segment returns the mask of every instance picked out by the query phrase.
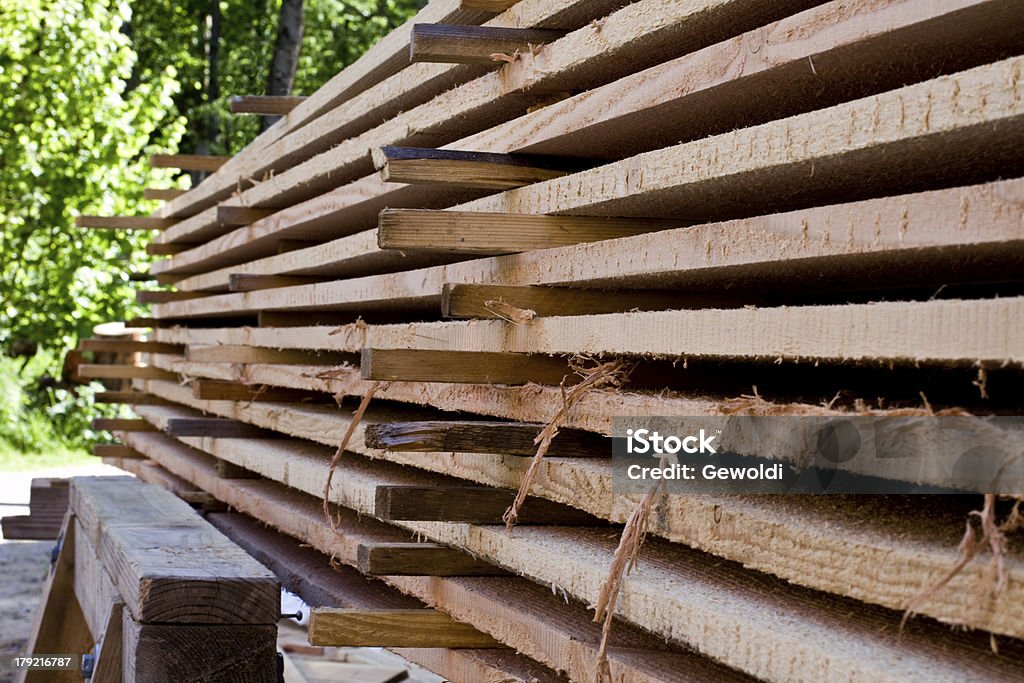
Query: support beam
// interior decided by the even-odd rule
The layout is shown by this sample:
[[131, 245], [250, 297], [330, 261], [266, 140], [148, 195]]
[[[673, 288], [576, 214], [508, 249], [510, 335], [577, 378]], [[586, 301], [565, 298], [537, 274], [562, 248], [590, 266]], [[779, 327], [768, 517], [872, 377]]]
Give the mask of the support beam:
[[[145, 458], [145, 456], [129, 446], [117, 443], [98, 443], [93, 445], [93, 455], [102, 458], [121, 458], [138, 459]], [[136, 431], [157, 431], [154, 429], [146, 430], [133, 430]]]
[[686, 221], [675, 221], [574, 216], [562, 216], [412, 209], [385, 209], [380, 215], [378, 226], [378, 244], [383, 249], [434, 251], [457, 254], [508, 254], [611, 239], [679, 227]]
[[456, 621], [442, 611], [430, 609], [392, 610], [367, 610], [336, 608], [313, 608], [310, 612], [308, 639], [311, 645], [346, 647], [470, 648], [491, 648], [502, 646], [490, 636], [479, 631], [472, 625]]
[[177, 375], [152, 366], [140, 365], [90, 364], [83, 364], [78, 366], [78, 375], [83, 378], [108, 379], [176, 379]]
[[232, 226], [244, 226], [266, 217], [275, 213], [275, 209], [263, 209], [234, 205], [219, 205], [217, 208], [217, 221], [223, 225]]
[[166, 434], [175, 437], [245, 438], [270, 438], [281, 437], [279, 433], [266, 430], [240, 421], [224, 418], [190, 417], [188, 418], [173, 418], [168, 420], [164, 428]]
[[395, 183], [452, 185], [461, 187], [500, 190], [511, 189], [562, 176], [586, 167], [578, 161], [555, 158], [426, 148], [385, 146], [372, 151], [375, 166], [380, 172], [383, 180]]
[[360, 544], [358, 551], [358, 569], [365, 574], [375, 576], [501, 576], [508, 575], [507, 571], [493, 564], [477, 558], [456, 548], [433, 543], [410, 543], [382, 542]]
[[[506, 455], [533, 456], [537, 449], [536, 440], [544, 425], [525, 423], [486, 421], [425, 421], [421, 422], [385, 422], [367, 426], [364, 438], [367, 447], [396, 452], [424, 452], [499, 453]], [[555, 457], [610, 457], [612, 443], [606, 438], [589, 432], [567, 429], [558, 432], [548, 451], [548, 455]]]
[[252, 402], [325, 402], [332, 401], [329, 394], [299, 389], [292, 389], [259, 384], [252, 385], [235, 382], [206, 379], [193, 379], [191, 386], [193, 395], [196, 399], [205, 400]]
[[168, 290], [137, 290], [135, 294], [136, 303], [144, 305], [153, 304], [159, 304], [191, 300], [205, 296], [200, 292], [178, 291]]
[[91, 422], [91, 428], [95, 430], [115, 431], [157, 431], [150, 423], [143, 419], [117, 418], [94, 418]]
[[536, 316], [565, 316], [625, 312], [633, 310], [657, 310], [691, 308], [710, 308], [736, 305], [737, 297], [729, 297], [714, 293], [696, 293], [656, 290], [636, 290], [608, 291], [562, 287], [489, 285], [445, 283], [442, 292], [442, 315], [448, 318], [471, 319], [507, 319], [510, 315], [508, 306], [525, 311], [531, 311]]
[[176, 224], [179, 220], [146, 216], [104, 216], [82, 215], [75, 218], [76, 227], [83, 228], [112, 229], [148, 231], [158, 231], [167, 229]]
[[574, 382], [578, 380], [565, 359], [551, 356], [504, 353], [467, 353], [456, 351], [413, 350], [398, 348], [363, 348], [360, 365], [363, 379], [389, 381], [413, 381], [520, 385], [531, 383], [557, 385], [566, 380]]
[[243, 95], [245, 96], [233, 96], [230, 100], [230, 109], [233, 114], [253, 114], [269, 116], [283, 116], [309, 98], [300, 96]]
[[108, 339], [84, 339], [79, 344], [79, 349], [83, 351], [121, 353], [181, 354], [184, 350], [184, 345], [159, 342], [155, 341]]
[[[378, 486], [376, 490], [374, 516], [384, 521], [436, 521], [478, 524], [502, 524], [504, 514], [515, 498], [516, 491], [488, 487], [452, 486]], [[602, 526], [604, 522], [581, 510], [540, 498], [529, 497], [519, 512], [518, 525]]]
[[171, 201], [185, 194], [188, 190], [173, 188], [146, 188], [143, 193], [143, 199], [155, 201]]
[[503, 53], [511, 58], [521, 53], [529, 53], [546, 44], [564, 37], [568, 32], [548, 29], [521, 29], [445, 24], [414, 24], [410, 44], [410, 61], [467, 64], [496, 64], [502, 61], [494, 56]]
[[325, 281], [326, 278], [308, 276], [291, 276], [236, 273], [230, 273], [228, 283], [228, 289], [232, 292], [244, 292], [311, 284]]
[[99, 403], [116, 403], [130, 405], [168, 405], [170, 402], [160, 397], [144, 392], [128, 390], [130, 391], [107, 391], [97, 392], [94, 396], [94, 402]]
[[150, 167], [155, 168], [173, 168], [185, 171], [204, 172], [214, 172], [232, 158], [228, 156], [200, 155], [180, 154], [173, 155], [163, 154], [155, 154], [150, 156]]

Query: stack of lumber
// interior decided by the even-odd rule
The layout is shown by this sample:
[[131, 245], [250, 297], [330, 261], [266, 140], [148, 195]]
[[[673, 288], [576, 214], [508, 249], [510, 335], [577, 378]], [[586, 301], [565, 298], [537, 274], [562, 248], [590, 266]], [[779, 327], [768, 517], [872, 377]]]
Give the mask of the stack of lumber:
[[52, 540], [58, 537], [68, 505], [68, 480], [59, 478], [33, 478], [30, 485], [29, 515], [8, 516], [0, 519], [4, 539], [12, 540]]
[[[389, 647], [451, 680], [629, 680], [1014, 680], [1024, 676], [1024, 557], [1013, 543], [1001, 543], [999, 591], [976, 597], [991, 578], [985, 550], [924, 600], [914, 600], [955, 566], [964, 525], [988, 491], [959, 481], [952, 454], [923, 469], [893, 460], [883, 476], [903, 484], [974, 491], [960, 496], [663, 495], [647, 498], [613, 492], [610, 439], [613, 416], [636, 416], [1020, 414], [1024, 356], [1024, 42], [1018, 3], [998, 0], [785, 0], [473, 3], [436, 0], [286, 115], [197, 186], [134, 225], [155, 230], [152, 273], [169, 288], [138, 294], [153, 310], [142, 363], [79, 367], [82, 377], [131, 378], [133, 391], [103, 397], [132, 405], [141, 422], [114, 431], [131, 455], [111, 461], [208, 496], [238, 511], [217, 523], [313, 604], [312, 644]], [[650, 537], [619, 587], [610, 630], [593, 621], [626, 521], [643, 510]], [[511, 532], [501, 522], [529, 471], [528, 494]], [[547, 425], [560, 428], [543, 459], [531, 458]], [[903, 610], [913, 603], [917, 614], [900, 632]]]
[[[275, 576], [168, 491], [128, 477], [78, 477], [71, 480], [71, 501], [52, 571], [27, 650], [28, 655], [46, 653], [91, 654], [92, 662], [83, 662], [83, 671], [91, 670], [91, 680], [157, 683], [164, 681], [278, 681], [276, 643], [281, 587]], [[24, 680], [80, 680], [79, 671], [61, 672], [30, 670]]]

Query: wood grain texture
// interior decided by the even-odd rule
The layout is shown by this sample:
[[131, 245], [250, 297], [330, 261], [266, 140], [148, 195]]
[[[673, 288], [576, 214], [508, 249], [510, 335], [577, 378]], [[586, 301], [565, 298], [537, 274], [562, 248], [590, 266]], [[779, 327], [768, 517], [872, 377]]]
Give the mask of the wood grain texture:
[[75, 478], [72, 483], [72, 507], [129, 610], [131, 617], [145, 623], [219, 624], [276, 624], [279, 608], [278, 585], [273, 575], [211, 527], [186, 504], [169, 492], [127, 477]]
[[[502, 517], [515, 498], [515, 491], [484, 487], [458, 486], [389, 486], [376, 487], [374, 513], [377, 518], [387, 521], [435, 521], [480, 524], [503, 524]], [[518, 525], [604, 526], [602, 522], [590, 515], [574, 508], [540, 498], [527, 498], [519, 512]]]
[[258, 290], [307, 284], [323, 281], [323, 278], [296, 276], [266, 275], [261, 274], [231, 273], [229, 277], [228, 286], [229, 291], [236, 292], [258, 291]]
[[176, 224], [178, 220], [143, 216], [103, 216], [81, 215], [75, 217], [75, 226], [81, 228], [115, 229], [130, 230], [164, 230]]
[[183, 417], [169, 420], [163, 427], [163, 431], [172, 436], [178, 437], [193, 436], [216, 438], [265, 438], [274, 437], [273, 433], [238, 421], [224, 418], [208, 417]]
[[97, 645], [98, 650], [90, 683], [123, 683], [123, 665], [124, 661], [123, 638], [123, 617], [124, 603], [119, 601], [110, 605], [106, 623], [101, 640]]
[[150, 167], [155, 168], [172, 168], [186, 171], [209, 172], [215, 172], [232, 157], [226, 156], [200, 155], [188, 154], [152, 154], [150, 158]]
[[680, 226], [683, 221], [650, 221], [635, 219], [593, 218], [582, 216], [557, 216], [424, 210], [420, 209], [387, 209], [381, 213], [377, 233], [378, 245], [383, 249], [438, 251], [463, 254], [492, 254], [513, 253], [616, 238]]
[[337, 365], [348, 359], [338, 353], [281, 349], [273, 349], [236, 345], [194, 345], [187, 348], [185, 356], [188, 360], [194, 362], [270, 363], [313, 365]]
[[374, 166], [380, 171], [382, 180], [393, 183], [452, 185], [475, 188], [501, 190], [514, 188], [565, 175], [570, 171], [565, 168], [567, 164], [551, 157], [536, 157], [428, 148], [418, 148], [385, 146], [372, 151]]
[[284, 116], [308, 98], [299, 96], [244, 95], [231, 97], [229, 104], [231, 113], [238, 114], [254, 114], [272, 116]]
[[565, 360], [557, 357], [499, 353], [467, 353], [447, 351], [424, 353], [419, 351], [400, 348], [376, 348], [364, 347], [361, 355], [360, 368], [363, 378], [367, 380], [511, 384], [518, 385], [530, 383], [559, 385], [564, 380], [572, 382], [576, 379]]
[[469, 624], [458, 622], [443, 612], [430, 609], [400, 610], [365, 610], [338, 608], [313, 608], [310, 612], [308, 641], [313, 645], [346, 647], [469, 648], [488, 648], [501, 645], [490, 636], [482, 633]]
[[248, 402], [297, 402], [308, 401], [315, 402], [329, 399], [322, 393], [262, 385], [248, 385], [236, 382], [202, 379], [195, 379], [192, 383], [193, 397], [202, 400], [224, 400]]
[[494, 65], [500, 63], [492, 55], [499, 54], [513, 55], [533, 50], [565, 36], [567, 32], [555, 30], [521, 29], [443, 24], [417, 24], [413, 25], [410, 44], [410, 62], [426, 62]]
[[[544, 425], [490, 421], [453, 421], [385, 422], [366, 426], [364, 439], [367, 447], [397, 452], [439, 452], [492, 453], [498, 451], [508, 455], [533, 456], [537, 450], [537, 439]], [[611, 441], [590, 433], [567, 429], [560, 431], [551, 444], [547, 454], [553, 457], [608, 457], [611, 453]]]
[[495, 576], [508, 575], [507, 571], [492, 564], [474, 557], [455, 548], [432, 543], [382, 543], [370, 544], [364, 543], [359, 546], [358, 555], [358, 567], [361, 572], [368, 575], [457, 576]]

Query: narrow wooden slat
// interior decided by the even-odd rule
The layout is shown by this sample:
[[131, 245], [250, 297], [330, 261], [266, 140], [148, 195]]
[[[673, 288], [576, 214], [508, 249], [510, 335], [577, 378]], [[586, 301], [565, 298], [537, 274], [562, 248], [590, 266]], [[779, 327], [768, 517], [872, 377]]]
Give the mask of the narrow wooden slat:
[[423, 350], [364, 348], [361, 355], [360, 368], [364, 380], [511, 384], [559, 384], [565, 379], [572, 381], [575, 377], [565, 359], [550, 356], [501, 353], [468, 353], [457, 351], [439, 351]]
[[94, 418], [91, 422], [91, 426], [93, 430], [120, 431], [155, 431], [155, 429], [150, 423], [143, 419], [115, 418]]
[[263, 328], [287, 327], [326, 326], [339, 326], [355, 322], [356, 315], [348, 312], [311, 310], [307, 311], [289, 311], [259, 310], [258, 315], [258, 327]]
[[172, 379], [178, 376], [174, 373], [151, 366], [133, 365], [81, 364], [78, 368], [78, 375], [84, 378], [107, 379]]
[[216, 466], [218, 477], [226, 479], [257, 479], [262, 477], [260, 475], [226, 460], [221, 459], [217, 459]]
[[614, 292], [563, 287], [487, 285], [446, 283], [442, 291], [442, 315], [449, 318], [482, 319], [508, 318], [510, 314], [505, 305], [531, 312], [537, 316], [564, 316], [624, 312], [632, 310], [656, 310], [735, 305], [736, 299], [714, 293], [692, 293], [658, 290], [630, 290]]
[[410, 46], [410, 61], [415, 62], [428, 62], [474, 64], [490, 64], [501, 63], [493, 55], [500, 54], [513, 55], [526, 52], [564, 37], [567, 32], [547, 29], [521, 29], [445, 24], [414, 24], [412, 32]]
[[469, 624], [455, 621], [444, 612], [430, 609], [392, 610], [369, 610], [334, 608], [313, 608], [310, 612], [308, 640], [313, 645], [350, 647], [477, 648], [501, 647], [500, 643]]
[[491, 12], [503, 12], [515, 5], [520, 0], [460, 0], [460, 7], [464, 9], [469, 9], [486, 11]]
[[360, 544], [358, 551], [358, 566], [360, 571], [369, 575], [394, 576], [506, 576], [508, 572], [493, 564], [476, 558], [460, 550], [435, 543], [392, 543], [382, 542], [370, 544], [366, 543]]
[[215, 362], [320, 365], [336, 365], [346, 361], [344, 354], [286, 349], [273, 349], [249, 346], [227, 345], [211, 345], [209, 346], [189, 346], [186, 351], [186, 358], [193, 362]]
[[332, 400], [328, 394], [299, 389], [292, 389], [262, 385], [250, 385], [234, 382], [205, 379], [194, 379], [191, 386], [194, 398], [205, 400], [223, 400], [247, 402], [289, 402], [312, 401], [328, 401]]
[[146, 245], [146, 253], [150, 255], [165, 256], [172, 256], [192, 248], [200, 246], [198, 243], [162, 243], [152, 242]]
[[190, 418], [170, 418], [163, 429], [168, 435], [176, 437], [245, 438], [273, 438], [277, 433], [227, 418], [188, 417]]
[[219, 205], [217, 208], [217, 221], [223, 225], [234, 226], [244, 226], [273, 214], [276, 211], [272, 209], [262, 209], [243, 206], [231, 205]]
[[80, 342], [79, 348], [84, 351], [123, 353], [150, 353], [173, 354], [183, 353], [185, 347], [181, 345], [154, 341], [107, 339], [85, 339]]
[[[144, 458], [145, 456], [129, 446], [117, 443], [99, 443], [93, 445], [93, 455], [102, 458], [132, 458], [137, 459]], [[133, 430], [136, 431], [156, 431], [154, 430]]]
[[75, 218], [76, 227], [83, 228], [136, 230], [164, 230], [179, 222], [175, 219], [160, 218], [147, 216], [104, 216], [82, 215]]
[[[536, 424], [487, 421], [423, 421], [419, 422], [389, 422], [367, 425], [364, 440], [367, 447], [397, 452], [424, 452], [499, 453], [510, 455], [533, 455], [537, 449], [535, 441], [544, 426]], [[550, 445], [548, 455], [559, 457], [606, 457], [611, 455], [611, 444], [608, 439], [592, 433], [569, 429], [560, 431]]]
[[[378, 486], [376, 490], [374, 516], [385, 521], [437, 521], [480, 524], [501, 524], [503, 515], [515, 497], [516, 491], [487, 487], [461, 486]], [[527, 498], [519, 513], [518, 523], [522, 525], [539, 525], [600, 526], [606, 524], [591, 515], [575, 508], [540, 498]]]
[[519, 187], [562, 176], [586, 166], [578, 162], [573, 163], [558, 158], [462, 151], [442, 149], [386, 146], [373, 150], [374, 166], [381, 171], [382, 180], [395, 183], [455, 185], [460, 187], [503, 190]]
[[123, 602], [119, 601], [110, 605], [107, 621], [99, 646], [90, 683], [123, 683], [123, 616], [124, 606]]
[[324, 281], [324, 278], [299, 276], [268, 275], [240, 273], [230, 273], [228, 283], [228, 289], [232, 292], [244, 292], [309, 284]]
[[283, 116], [307, 99], [308, 97], [298, 96], [243, 95], [245, 96], [233, 96], [230, 100], [230, 109], [233, 114], [254, 114], [272, 116]]
[[150, 158], [150, 167], [155, 168], [172, 168], [186, 171], [207, 172], [214, 172], [232, 158], [228, 156], [198, 155], [182, 154], [171, 155], [167, 154], [152, 154]]
[[490, 255], [521, 252], [624, 237], [681, 226], [686, 222], [642, 219], [625, 219], [579, 216], [559, 216], [414, 209], [386, 209], [380, 213], [378, 228], [378, 245], [384, 249], [436, 251], [445, 253]]
[[204, 293], [184, 291], [158, 290], [137, 290], [135, 294], [136, 302], [143, 305], [152, 304], [159, 304], [182, 301], [186, 301], [204, 296]]
[[146, 188], [143, 193], [143, 199], [157, 201], [171, 201], [185, 194], [187, 190], [172, 188]]
[[166, 399], [141, 391], [104, 391], [95, 393], [93, 400], [97, 403], [117, 403], [129, 405], [166, 405], [170, 403]]

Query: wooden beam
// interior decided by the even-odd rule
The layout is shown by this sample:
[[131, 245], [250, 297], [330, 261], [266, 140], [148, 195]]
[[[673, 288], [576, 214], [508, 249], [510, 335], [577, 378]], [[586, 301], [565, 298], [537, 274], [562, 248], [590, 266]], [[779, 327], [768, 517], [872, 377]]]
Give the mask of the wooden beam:
[[170, 379], [178, 377], [176, 375], [152, 366], [144, 365], [91, 364], [90, 364], [81, 364], [78, 368], [78, 375], [84, 378], [107, 379]]
[[76, 227], [87, 228], [133, 230], [165, 230], [179, 222], [174, 219], [161, 218], [146, 216], [104, 216], [80, 215], [75, 218]]
[[145, 188], [143, 194], [144, 199], [156, 201], [171, 201], [185, 194], [188, 190], [173, 188]]
[[378, 228], [378, 244], [383, 249], [439, 251], [462, 254], [494, 254], [513, 253], [630, 236], [680, 226], [684, 221], [657, 221], [580, 216], [559, 216], [408, 209], [386, 209], [380, 213]]
[[152, 154], [150, 158], [150, 167], [155, 168], [172, 168], [186, 171], [205, 172], [214, 172], [232, 158], [228, 156], [181, 154], [172, 155], [164, 154]]
[[168, 420], [163, 430], [170, 436], [179, 437], [239, 438], [274, 438], [278, 433], [259, 428], [239, 421], [225, 418], [207, 417], [181, 417]]
[[94, 664], [94, 668], [90, 683], [123, 683], [123, 618], [124, 604], [119, 600], [111, 604], [105, 626], [99, 643]]
[[155, 429], [150, 423], [143, 419], [111, 418], [94, 418], [91, 422], [91, 428], [95, 430], [115, 431], [155, 431]]
[[267, 385], [252, 385], [235, 382], [206, 379], [194, 379], [191, 384], [194, 397], [201, 400], [222, 400], [248, 402], [280, 402], [331, 401], [330, 395], [306, 390], [275, 387]]
[[456, 621], [442, 611], [428, 609], [394, 610], [366, 610], [322, 607], [310, 609], [308, 640], [313, 645], [347, 647], [474, 648], [498, 647], [502, 644], [468, 624]]
[[[367, 426], [364, 438], [366, 447], [396, 452], [423, 452], [500, 453], [508, 455], [534, 455], [537, 450], [536, 440], [544, 425], [539, 424], [486, 421], [424, 421], [420, 422], [384, 422]], [[591, 433], [568, 429], [559, 431], [547, 454], [556, 457], [610, 457], [612, 444], [608, 439]]]
[[321, 351], [309, 351], [285, 349], [272, 349], [250, 346], [228, 345], [212, 345], [208, 346], [189, 346], [186, 351], [186, 358], [192, 362], [268, 363], [311, 365], [338, 365], [350, 359], [343, 354]]
[[197, 624], [277, 624], [279, 612], [279, 586], [276, 577], [213, 528], [185, 503], [169, 492], [131, 477], [78, 477], [71, 482], [71, 506], [134, 618], [143, 623], [175, 623], [185, 628]]
[[656, 310], [723, 306], [727, 304], [735, 305], [736, 297], [731, 298], [714, 293], [695, 293], [655, 290], [639, 290], [607, 291], [566, 287], [521, 286], [445, 283], [442, 292], [442, 316], [451, 318], [501, 319], [510, 316], [507, 306], [531, 312], [536, 316], [565, 316], [624, 312], [634, 310]]
[[361, 354], [360, 366], [363, 379], [387, 381], [405, 381], [508, 384], [517, 385], [532, 383], [558, 385], [564, 380], [578, 381], [565, 359], [551, 356], [502, 353], [486, 353], [480, 354], [446, 351], [413, 350], [398, 348], [383, 349], [366, 347]]
[[[136, 459], [146, 457], [134, 449], [128, 446], [118, 443], [98, 443], [93, 445], [93, 455], [102, 458], [132, 458]], [[129, 430], [132, 431], [157, 431], [154, 429], [149, 430], [142, 429], [138, 430]]]
[[325, 281], [326, 278], [307, 276], [293, 276], [271, 275], [240, 273], [230, 273], [228, 283], [228, 289], [232, 292], [243, 292], [310, 284]]
[[259, 310], [258, 315], [258, 326], [262, 328], [324, 326], [330, 326], [334, 328], [355, 322], [358, 316], [354, 313], [341, 311], [323, 311], [319, 310], [295, 311]]
[[263, 209], [234, 205], [222, 205], [217, 205], [217, 221], [223, 225], [234, 226], [244, 226], [257, 221], [275, 213], [275, 209]]
[[107, 391], [97, 392], [94, 396], [93, 400], [97, 403], [117, 403], [129, 405], [164, 405], [169, 404], [167, 400], [142, 391], [130, 391]]
[[278, 96], [256, 95], [247, 95], [243, 96], [233, 96], [230, 100], [230, 109], [233, 114], [255, 114], [269, 116], [283, 116], [309, 98], [300, 96]]
[[[387, 521], [437, 521], [479, 524], [503, 524], [503, 515], [515, 497], [516, 491], [486, 487], [454, 486], [378, 486], [376, 490], [374, 514], [377, 518]], [[527, 499], [520, 511], [518, 523], [524, 525], [590, 526], [605, 524], [589, 514], [575, 508], [543, 499], [531, 497]]]
[[460, 6], [464, 9], [469, 9], [486, 11], [491, 12], [503, 12], [509, 9], [521, 0], [460, 0]]
[[183, 345], [166, 343], [154, 341], [110, 339], [85, 339], [80, 341], [79, 348], [83, 351], [122, 353], [180, 354], [185, 350]]
[[568, 163], [564, 159], [428, 148], [384, 146], [373, 150], [372, 154], [375, 166], [380, 172], [383, 180], [394, 183], [455, 185], [461, 187], [502, 190], [515, 188], [565, 175], [584, 166], [580, 162]]
[[384, 542], [369, 544], [360, 544], [358, 552], [358, 569], [366, 575], [393, 576], [404, 575], [419, 576], [499, 576], [508, 575], [507, 571], [490, 563], [474, 557], [458, 549], [434, 543], [405, 543]]
[[198, 243], [166, 243], [150, 242], [145, 249], [146, 253], [150, 255], [163, 256], [172, 256], [176, 254], [181, 253], [190, 249], [200, 246]]
[[163, 290], [136, 290], [135, 295], [136, 303], [145, 305], [152, 304], [159, 304], [189, 300], [199, 298], [205, 294], [198, 292]]
[[567, 31], [536, 29], [521, 29], [445, 24], [414, 24], [412, 32], [410, 46], [410, 61], [467, 64], [492, 64], [501, 63], [495, 54], [504, 54], [510, 57], [523, 53], [528, 53], [548, 43], [553, 42], [565, 36]]

